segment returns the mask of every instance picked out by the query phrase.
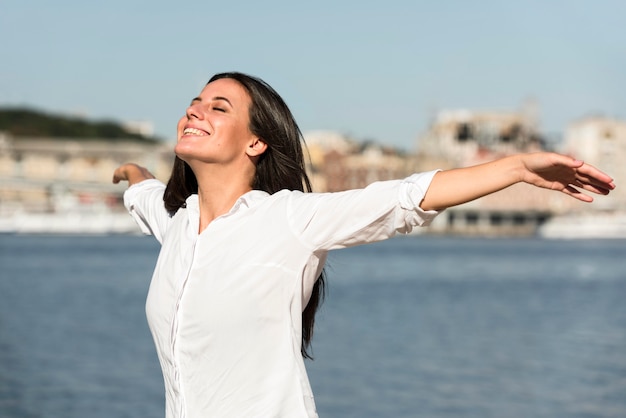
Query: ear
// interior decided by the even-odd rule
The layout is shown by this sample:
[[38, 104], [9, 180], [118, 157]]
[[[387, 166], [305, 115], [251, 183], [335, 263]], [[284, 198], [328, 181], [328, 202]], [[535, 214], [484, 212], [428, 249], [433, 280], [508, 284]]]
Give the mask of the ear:
[[246, 149], [246, 154], [251, 157], [255, 157], [259, 156], [265, 152], [267, 148], [267, 144], [259, 138], [254, 137]]

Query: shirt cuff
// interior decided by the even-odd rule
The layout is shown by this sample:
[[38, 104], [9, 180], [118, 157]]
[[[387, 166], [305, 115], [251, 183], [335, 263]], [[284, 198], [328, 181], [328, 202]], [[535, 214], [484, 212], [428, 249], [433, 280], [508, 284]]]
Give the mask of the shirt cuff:
[[131, 216], [135, 221], [144, 235], [154, 235], [154, 231], [150, 228], [149, 223], [145, 216], [138, 207], [142, 206], [137, 204], [143, 192], [163, 188], [166, 186], [159, 180], [155, 179], [145, 179], [128, 187], [123, 196], [125, 206]]
[[426, 211], [421, 208], [420, 205], [430, 185], [435, 174], [442, 170], [434, 170], [426, 172], [414, 174], [404, 179], [401, 183], [398, 196], [400, 207], [406, 211], [406, 223], [419, 226], [428, 226], [441, 211], [431, 210]]
[[123, 196], [124, 200], [124, 204], [127, 210], [131, 211], [138, 194], [145, 190], [156, 188], [164, 187], [164, 184], [160, 180], [154, 179], [145, 179], [128, 187]]

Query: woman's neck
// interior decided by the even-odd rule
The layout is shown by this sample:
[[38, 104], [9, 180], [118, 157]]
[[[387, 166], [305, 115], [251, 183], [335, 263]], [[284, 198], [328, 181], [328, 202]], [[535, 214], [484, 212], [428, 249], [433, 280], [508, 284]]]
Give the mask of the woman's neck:
[[231, 176], [216, 176], [214, 172], [212, 176], [207, 174], [200, 176], [196, 175], [198, 182], [198, 194], [200, 217], [198, 234], [200, 233], [216, 218], [229, 212], [237, 200], [246, 193], [252, 190], [251, 181], [240, 177], [235, 179]]

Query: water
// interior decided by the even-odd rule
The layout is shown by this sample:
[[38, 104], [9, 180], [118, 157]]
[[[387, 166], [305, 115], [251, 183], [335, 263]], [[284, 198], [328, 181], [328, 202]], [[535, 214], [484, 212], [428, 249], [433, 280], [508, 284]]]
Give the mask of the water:
[[[469, 239], [410, 237], [334, 252], [330, 260], [328, 297], [319, 315], [313, 347], [315, 361], [307, 363], [320, 417], [483, 417], [626, 417], [626, 275], [623, 271], [626, 241], [547, 241], [536, 239]], [[0, 235], [0, 418], [162, 417], [164, 413], [163, 381], [145, 319], [144, 303], [159, 244], [149, 237], [121, 236], [91, 237], [26, 236]]]

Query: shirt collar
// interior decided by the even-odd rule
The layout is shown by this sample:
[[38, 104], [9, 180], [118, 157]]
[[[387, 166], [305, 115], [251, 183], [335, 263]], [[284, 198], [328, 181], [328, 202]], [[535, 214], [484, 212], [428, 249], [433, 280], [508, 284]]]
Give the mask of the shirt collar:
[[253, 206], [259, 202], [265, 199], [270, 194], [266, 192], [261, 190], [251, 190], [240, 197], [235, 203], [233, 207], [229, 213], [233, 213], [241, 207], [241, 205], [245, 205], [245, 207], [249, 208]]
[[[227, 216], [235, 213], [243, 207], [250, 208], [267, 197], [269, 193], [259, 190], [252, 190], [239, 197], [229, 212], [221, 216]], [[190, 216], [194, 215], [198, 217], [199, 209], [199, 202], [197, 194], [191, 194], [186, 200], [186, 207], [189, 211]]]

